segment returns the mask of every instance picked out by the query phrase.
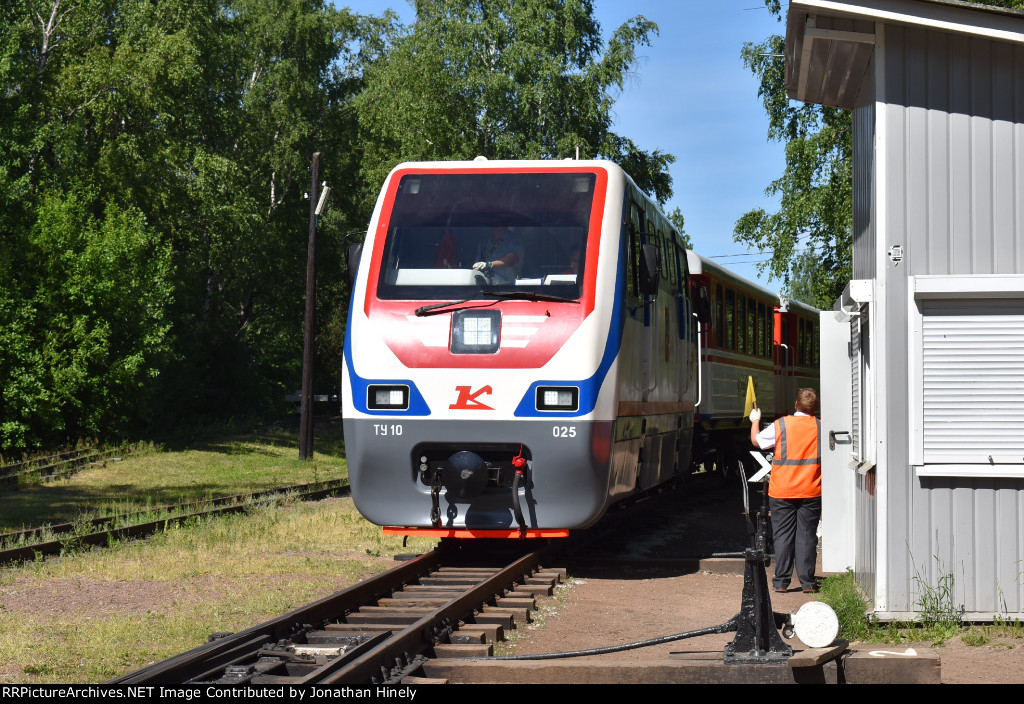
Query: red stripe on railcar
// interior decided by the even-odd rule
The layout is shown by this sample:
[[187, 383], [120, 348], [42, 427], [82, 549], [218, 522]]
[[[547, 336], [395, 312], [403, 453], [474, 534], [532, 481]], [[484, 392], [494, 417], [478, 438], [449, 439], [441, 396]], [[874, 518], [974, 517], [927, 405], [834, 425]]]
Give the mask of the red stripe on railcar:
[[[517, 301], [490, 302], [485, 300], [464, 304], [461, 308], [479, 307], [486, 310], [500, 309], [503, 316], [501, 338], [504, 344], [509, 339], [526, 343], [519, 347], [501, 346], [496, 353], [489, 355], [456, 355], [449, 352], [451, 313], [415, 318], [415, 309], [430, 302], [397, 300], [377, 300], [371, 312], [370, 321], [379, 332], [387, 346], [407, 368], [502, 368], [506, 369], [539, 368], [548, 362], [563, 346], [584, 320], [583, 306], [572, 303]], [[542, 322], [517, 322], [515, 316], [544, 317]], [[443, 346], [427, 346], [430, 339], [446, 341]]]
[[[432, 169], [403, 169], [393, 174], [379, 215], [364, 301], [364, 312], [376, 329], [380, 330], [386, 344], [404, 365], [411, 368], [538, 368], [547, 363], [594, 310], [603, 219], [607, 192], [607, 173], [601, 168], [558, 168]], [[417, 308], [439, 301], [423, 300], [381, 300], [376, 297], [387, 232], [401, 178], [410, 174], [477, 174], [481, 173], [526, 174], [564, 173], [595, 174], [595, 183], [587, 243], [583, 285], [579, 303], [480, 300], [464, 304], [462, 308], [483, 307], [502, 310], [503, 316], [531, 316], [544, 315], [546, 319], [529, 338], [524, 347], [501, 346], [495, 355], [452, 355], [446, 346], [427, 346], [409, 324], [409, 317], [414, 315]], [[420, 318], [415, 325], [450, 328], [451, 313]], [[502, 339], [510, 332], [503, 322]], [[433, 330], [434, 336], [445, 336], [445, 331]]]
[[522, 537], [518, 529], [497, 529], [481, 530], [459, 529], [409, 528], [386, 526], [382, 529], [385, 535], [397, 535], [417, 537], [470, 539], [481, 538], [517, 539], [521, 537], [529, 538], [567, 538], [570, 532], [566, 529], [528, 529]]

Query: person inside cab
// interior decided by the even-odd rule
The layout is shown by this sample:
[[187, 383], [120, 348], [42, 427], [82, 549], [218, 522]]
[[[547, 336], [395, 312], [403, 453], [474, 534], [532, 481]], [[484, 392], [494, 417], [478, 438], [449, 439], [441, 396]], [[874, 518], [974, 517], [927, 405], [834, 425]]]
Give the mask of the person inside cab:
[[524, 258], [523, 245], [519, 238], [504, 225], [499, 225], [492, 228], [491, 236], [482, 242], [478, 250], [478, 260], [472, 268], [483, 273], [492, 284], [513, 284], [520, 274]]

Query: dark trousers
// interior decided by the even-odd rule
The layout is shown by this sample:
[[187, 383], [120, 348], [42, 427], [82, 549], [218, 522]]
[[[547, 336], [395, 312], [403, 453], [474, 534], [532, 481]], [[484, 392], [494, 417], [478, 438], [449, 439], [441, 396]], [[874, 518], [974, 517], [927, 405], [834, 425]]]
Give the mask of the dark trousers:
[[769, 505], [775, 552], [775, 574], [773, 585], [775, 589], [788, 589], [791, 579], [795, 560], [797, 575], [804, 590], [817, 588], [815, 573], [817, 553], [817, 528], [821, 515], [821, 498], [795, 499], [780, 499], [769, 497]]

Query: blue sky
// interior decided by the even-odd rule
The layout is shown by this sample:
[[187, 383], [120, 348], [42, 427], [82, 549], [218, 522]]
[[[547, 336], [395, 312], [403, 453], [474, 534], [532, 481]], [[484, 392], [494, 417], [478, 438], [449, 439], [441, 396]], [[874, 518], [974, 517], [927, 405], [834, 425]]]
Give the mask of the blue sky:
[[[757, 82], [739, 58], [743, 42], [759, 42], [772, 33], [784, 34], [784, 26], [775, 20], [758, 0], [594, 0], [596, 16], [606, 37], [627, 19], [640, 14], [658, 24], [661, 34], [638, 52], [641, 59], [613, 111], [616, 133], [630, 138], [645, 150], [659, 149], [677, 156], [671, 170], [674, 194], [666, 206], [667, 212], [679, 206], [685, 217], [686, 228], [698, 253], [710, 256], [737, 273], [777, 291], [778, 283], [758, 276], [754, 262], [765, 258], [732, 241], [735, 220], [755, 206], [775, 210], [775, 202], [763, 193], [770, 182], [781, 175], [784, 167], [783, 145], [767, 141], [767, 118], [757, 94]], [[408, 23], [414, 17], [411, 6], [403, 0], [335, 0], [335, 4], [363, 14], [379, 14], [390, 7]]]

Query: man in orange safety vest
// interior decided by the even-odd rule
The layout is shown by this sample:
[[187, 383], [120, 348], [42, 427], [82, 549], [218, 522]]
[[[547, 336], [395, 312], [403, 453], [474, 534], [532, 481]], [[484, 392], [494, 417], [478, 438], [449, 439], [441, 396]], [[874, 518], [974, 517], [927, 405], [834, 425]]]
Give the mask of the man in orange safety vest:
[[821, 514], [821, 461], [820, 420], [814, 416], [818, 408], [818, 398], [814, 389], [804, 388], [797, 392], [794, 414], [777, 419], [774, 423], [759, 431], [760, 411], [755, 408], [750, 414], [751, 425], [750, 438], [753, 445], [761, 450], [775, 449], [768, 491], [771, 520], [775, 550], [775, 573], [773, 585], [776, 592], [787, 592], [795, 563], [797, 574], [805, 593], [817, 592], [818, 586], [815, 570], [817, 554], [817, 529]]

